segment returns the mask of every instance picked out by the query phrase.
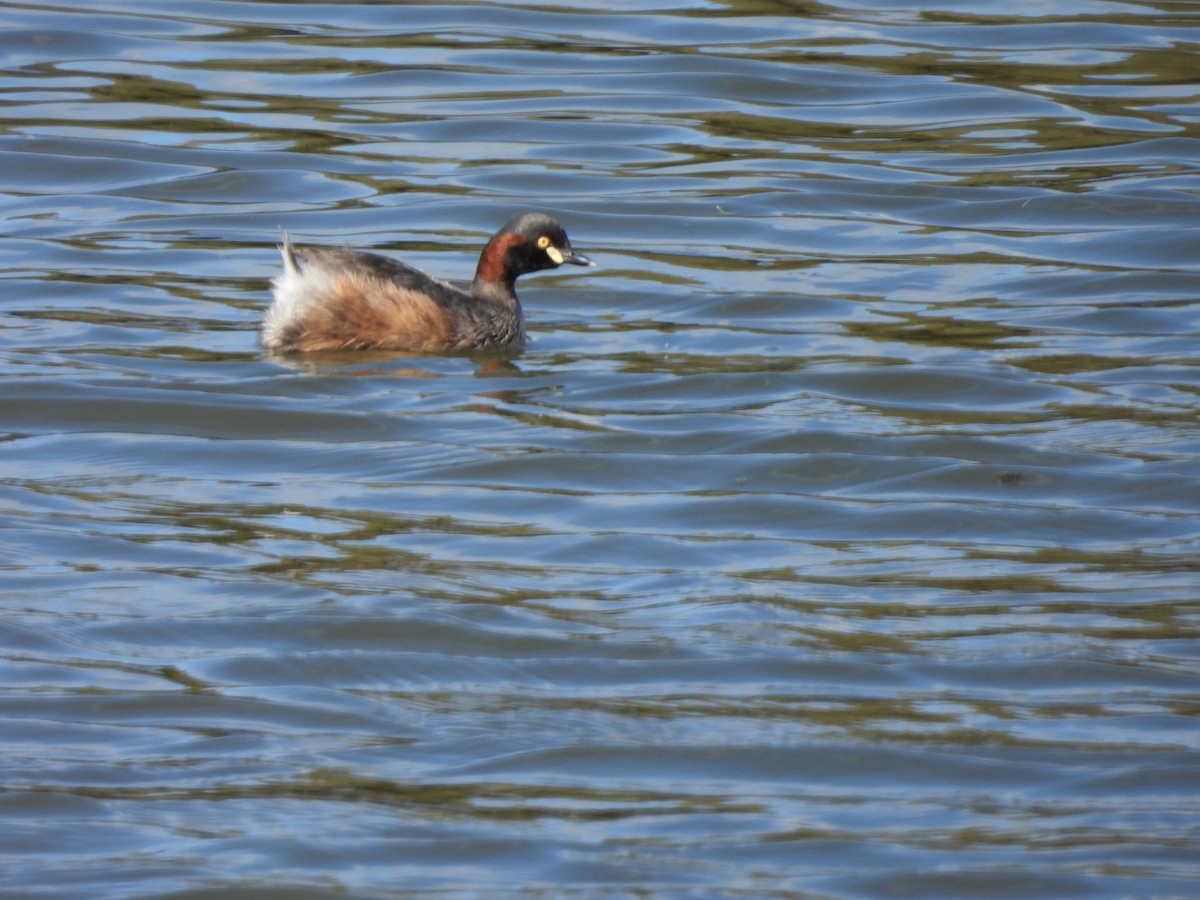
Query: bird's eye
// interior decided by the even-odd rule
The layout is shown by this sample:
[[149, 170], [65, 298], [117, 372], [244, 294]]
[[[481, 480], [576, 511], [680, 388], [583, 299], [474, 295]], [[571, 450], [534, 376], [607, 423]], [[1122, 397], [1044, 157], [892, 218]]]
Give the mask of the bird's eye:
[[544, 235], [539, 237], [537, 242], [537, 246], [542, 249], [545, 249], [551, 245], [551, 240], [548, 236]]

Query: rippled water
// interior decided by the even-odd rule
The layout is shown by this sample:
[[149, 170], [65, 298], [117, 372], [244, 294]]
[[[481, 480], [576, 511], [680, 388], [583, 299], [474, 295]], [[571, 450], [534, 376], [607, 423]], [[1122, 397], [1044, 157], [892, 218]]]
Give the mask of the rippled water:
[[[1200, 427], [1200, 114], [1194, 2], [813, 3], [761, 0], [442, 5], [113, 0], [63, 6], [24, 1], [0, 7], [0, 379], [0, 822], [0, 892], [12, 897], [386, 897], [436, 892], [546, 896], [1188, 896], [1200, 877]], [[449, 277], [469, 277], [486, 235], [522, 208], [552, 211], [599, 267], [523, 280], [532, 344], [513, 356], [264, 358], [255, 345], [280, 227], [304, 241], [379, 248]]]

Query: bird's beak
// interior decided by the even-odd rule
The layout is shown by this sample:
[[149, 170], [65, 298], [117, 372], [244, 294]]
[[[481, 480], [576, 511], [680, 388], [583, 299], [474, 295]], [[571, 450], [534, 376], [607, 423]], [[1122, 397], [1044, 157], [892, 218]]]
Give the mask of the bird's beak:
[[565, 263], [582, 266], [591, 266], [595, 264], [587, 257], [572, 250], [569, 245], [562, 248], [552, 245], [545, 247], [545, 252], [548, 258], [557, 266]]
[[587, 267], [594, 266], [594, 262], [589, 258], [568, 248], [560, 252], [561, 256], [560, 264], [563, 263]]

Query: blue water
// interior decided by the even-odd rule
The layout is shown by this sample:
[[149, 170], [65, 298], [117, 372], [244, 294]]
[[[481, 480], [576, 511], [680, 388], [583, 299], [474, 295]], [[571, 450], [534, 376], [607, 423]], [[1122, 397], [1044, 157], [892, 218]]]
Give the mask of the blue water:
[[[864, 3], [710, 2], [437, 5], [126, 0], [61, 7], [33, 1], [0, 8], [0, 894], [13, 897], [805, 896], [1190, 897], [1200, 876], [1200, 83], [1196, 80], [1200, 9], [1192, 2]], [[266, 357], [255, 343], [283, 228], [303, 242], [377, 249], [449, 278], [470, 278], [483, 241], [514, 212], [528, 207], [553, 213], [598, 267], [530, 276], [519, 284], [533, 340], [517, 355]]]

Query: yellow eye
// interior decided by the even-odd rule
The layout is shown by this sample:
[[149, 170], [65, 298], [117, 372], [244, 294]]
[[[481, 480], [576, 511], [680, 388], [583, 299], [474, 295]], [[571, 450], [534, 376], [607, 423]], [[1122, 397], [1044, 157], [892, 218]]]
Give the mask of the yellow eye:
[[551, 240], [548, 236], [542, 235], [544, 236], [539, 237], [537, 242], [538, 248], [545, 249], [551, 245]]

